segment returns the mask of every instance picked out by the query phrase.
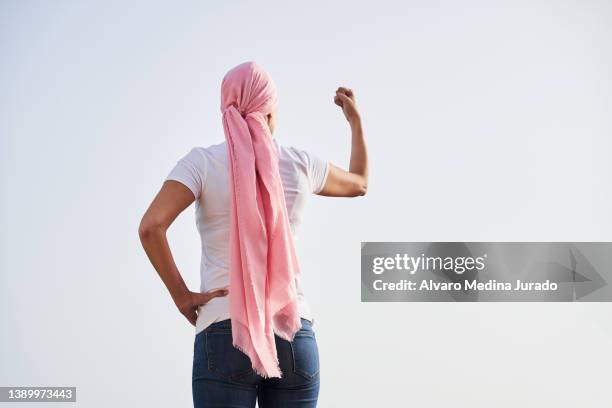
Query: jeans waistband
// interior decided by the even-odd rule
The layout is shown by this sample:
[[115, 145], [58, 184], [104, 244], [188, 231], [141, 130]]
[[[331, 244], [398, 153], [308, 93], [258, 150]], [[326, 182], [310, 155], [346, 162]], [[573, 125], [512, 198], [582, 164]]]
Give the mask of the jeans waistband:
[[[220, 328], [231, 328], [231, 319], [223, 319], [225, 320], [218, 321], [211, 324], [207, 327]], [[312, 323], [309, 319], [301, 318], [302, 328], [312, 328]]]

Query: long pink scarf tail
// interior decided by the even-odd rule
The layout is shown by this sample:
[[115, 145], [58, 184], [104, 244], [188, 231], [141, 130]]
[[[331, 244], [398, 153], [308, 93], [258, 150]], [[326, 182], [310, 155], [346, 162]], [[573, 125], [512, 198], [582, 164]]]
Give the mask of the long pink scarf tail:
[[276, 110], [277, 101], [276, 90], [271, 80], [262, 68], [254, 62], [247, 62], [236, 67], [226, 74], [222, 87], [222, 102], [223, 122], [229, 156], [230, 192], [231, 199], [230, 244], [230, 278], [229, 297], [232, 328], [233, 345], [249, 357], [254, 370], [263, 377], [282, 377], [276, 350], [275, 334], [291, 342], [301, 326], [298, 310], [295, 277], [299, 271], [279, 170], [279, 156], [264, 116]]

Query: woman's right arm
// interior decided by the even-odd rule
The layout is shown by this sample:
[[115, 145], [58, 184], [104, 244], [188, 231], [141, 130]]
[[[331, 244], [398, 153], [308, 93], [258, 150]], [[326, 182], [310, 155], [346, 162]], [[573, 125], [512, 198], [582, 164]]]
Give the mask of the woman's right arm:
[[143, 216], [138, 231], [142, 245], [149, 259], [168, 290], [179, 311], [187, 318], [192, 325], [196, 324], [198, 306], [205, 304], [212, 298], [227, 295], [227, 290], [223, 289], [213, 290], [205, 293], [193, 292], [188, 289], [174, 261], [166, 236], [166, 231], [179, 214], [195, 200], [193, 192], [182, 183], [172, 180], [168, 180], [163, 183], [162, 187]]
[[356, 106], [354, 94], [351, 89], [340, 87], [336, 92], [334, 102], [343, 109], [343, 112], [351, 128], [351, 153], [348, 171], [330, 163], [330, 169], [325, 184], [322, 189], [318, 194], [323, 196], [342, 197], [352, 197], [365, 195], [367, 191], [368, 177], [368, 160], [364, 134], [361, 122], [361, 118]]

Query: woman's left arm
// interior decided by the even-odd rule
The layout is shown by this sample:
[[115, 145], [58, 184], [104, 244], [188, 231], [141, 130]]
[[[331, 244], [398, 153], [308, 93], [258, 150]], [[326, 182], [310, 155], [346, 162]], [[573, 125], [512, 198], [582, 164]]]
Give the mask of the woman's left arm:
[[320, 195], [334, 197], [353, 197], [365, 195], [367, 191], [368, 179], [368, 157], [364, 134], [361, 121], [361, 117], [356, 106], [354, 92], [350, 89], [342, 87], [337, 89], [334, 101], [337, 105], [341, 107], [351, 129], [351, 152], [348, 171], [340, 167], [330, 163], [330, 169], [325, 184], [322, 189], [318, 194]]

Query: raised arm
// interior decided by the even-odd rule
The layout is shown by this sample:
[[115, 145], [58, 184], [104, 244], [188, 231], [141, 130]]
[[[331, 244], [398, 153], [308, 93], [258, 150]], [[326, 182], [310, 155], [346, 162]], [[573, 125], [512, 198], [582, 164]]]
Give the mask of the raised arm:
[[198, 306], [205, 304], [214, 297], [227, 295], [227, 290], [221, 289], [214, 290], [206, 293], [192, 292], [188, 289], [175, 263], [167, 240], [166, 231], [179, 214], [195, 200], [194, 195], [190, 189], [178, 181], [168, 180], [163, 183], [162, 187], [143, 216], [138, 230], [142, 245], [149, 259], [168, 290], [178, 309], [189, 321], [192, 325], [196, 324]]
[[342, 197], [352, 197], [365, 195], [367, 191], [368, 177], [368, 163], [367, 152], [364, 135], [361, 122], [361, 118], [356, 106], [354, 92], [349, 88], [339, 87], [336, 92], [334, 99], [335, 104], [341, 107], [351, 129], [351, 153], [348, 171], [330, 163], [330, 170], [324, 186], [318, 194], [323, 196]]

